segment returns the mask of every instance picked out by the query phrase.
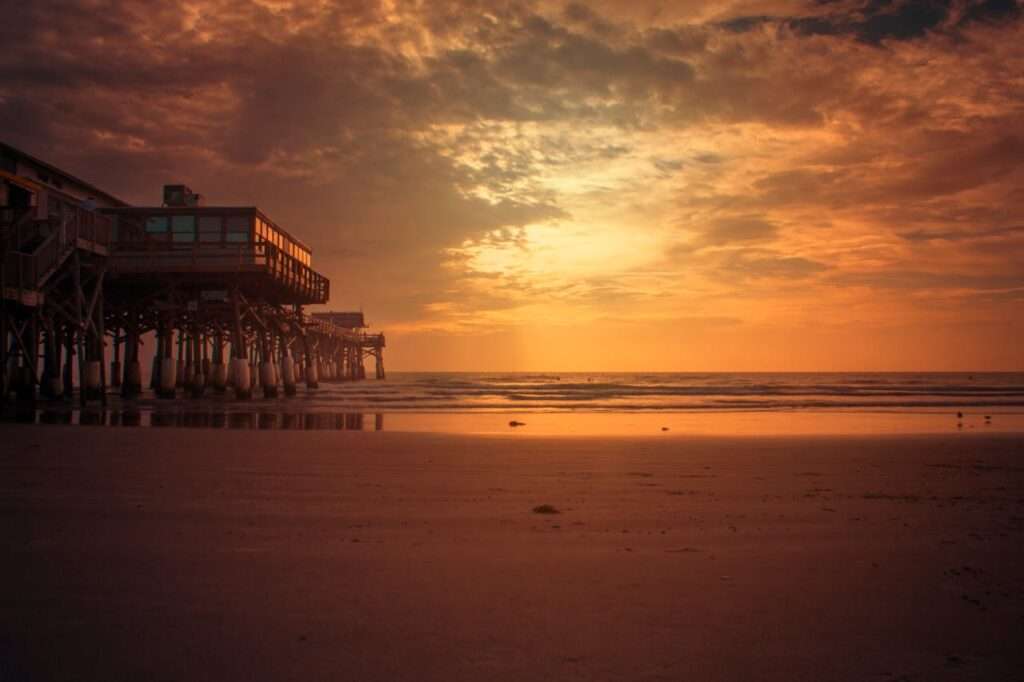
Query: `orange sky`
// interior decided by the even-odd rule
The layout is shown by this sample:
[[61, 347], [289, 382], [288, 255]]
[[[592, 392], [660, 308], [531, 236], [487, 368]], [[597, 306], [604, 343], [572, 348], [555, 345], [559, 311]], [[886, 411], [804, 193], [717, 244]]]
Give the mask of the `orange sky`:
[[156, 203], [163, 182], [185, 182], [217, 204], [257, 204], [314, 248], [314, 266], [332, 278], [333, 308], [364, 307], [371, 324], [389, 334], [389, 370], [769, 370], [1024, 369], [1024, 28], [1017, 3], [1010, 1], [780, 0], [717, 2], [294, 2], [282, 0], [149, 3], [43, 2], [17, 7], [0, 31], [0, 137], [138, 204]]

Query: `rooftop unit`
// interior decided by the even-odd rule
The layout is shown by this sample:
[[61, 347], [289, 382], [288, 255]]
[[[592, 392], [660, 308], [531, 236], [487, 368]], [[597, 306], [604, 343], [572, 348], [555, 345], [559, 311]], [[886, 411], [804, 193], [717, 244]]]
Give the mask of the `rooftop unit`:
[[184, 208], [191, 207], [199, 207], [204, 205], [204, 200], [201, 194], [193, 192], [190, 188], [182, 184], [180, 185], [164, 185], [163, 192], [163, 206], [168, 207]]

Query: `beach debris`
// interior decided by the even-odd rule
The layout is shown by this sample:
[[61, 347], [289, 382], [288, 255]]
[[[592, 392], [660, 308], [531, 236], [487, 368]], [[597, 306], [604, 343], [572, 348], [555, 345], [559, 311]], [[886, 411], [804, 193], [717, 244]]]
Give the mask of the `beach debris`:
[[518, 421], [514, 420], [509, 421], [509, 426], [514, 428], [517, 427], [524, 426], [527, 425], [523, 422]]
[[661, 427], [661, 431], [666, 432], [670, 430], [669, 427], [663, 426]]
[[540, 514], [557, 514], [561, 513], [557, 508], [552, 505], [548, 504], [543, 504], [536, 506], [532, 509], [533, 513]]
[[957, 418], [959, 419], [963, 419], [963, 413], [959, 411], [957, 413]]

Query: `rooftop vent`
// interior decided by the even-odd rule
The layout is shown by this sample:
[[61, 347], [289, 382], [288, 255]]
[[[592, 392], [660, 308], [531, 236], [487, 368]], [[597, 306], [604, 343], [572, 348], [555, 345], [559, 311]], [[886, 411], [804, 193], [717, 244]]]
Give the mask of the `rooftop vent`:
[[184, 185], [165, 185], [163, 191], [163, 205], [167, 207], [196, 207], [203, 205], [203, 199], [202, 195], [195, 193], [188, 187]]

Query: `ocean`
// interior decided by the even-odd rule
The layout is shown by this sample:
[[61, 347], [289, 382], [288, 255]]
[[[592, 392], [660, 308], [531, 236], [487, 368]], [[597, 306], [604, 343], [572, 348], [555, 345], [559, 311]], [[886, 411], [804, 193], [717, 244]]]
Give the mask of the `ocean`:
[[[80, 410], [73, 402], [38, 403], [33, 407], [8, 404], [3, 421], [48, 424], [298, 430], [380, 430], [495, 433], [576, 434], [689, 433], [904, 433], [982, 430], [1024, 432], [1024, 373], [456, 373], [394, 372], [384, 381], [323, 383], [313, 392], [300, 387], [297, 396], [239, 401], [230, 394], [160, 400], [148, 393], [136, 400], [122, 400], [112, 392], [105, 407], [94, 403]], [[527, 430], [510, 427], [514, 421], [529, 422]]]
[[914, 409], [925, 408], [1024, 407], [1024, 373], [504, 373], [393, 373], [387, 380], [326, 385], [310, 398], [319, 405], [356, 410], [405, 411], [445, 411], [548, 412], [581, 411], [611, 412], [836, 409]]

